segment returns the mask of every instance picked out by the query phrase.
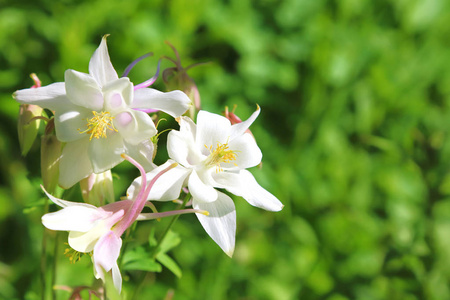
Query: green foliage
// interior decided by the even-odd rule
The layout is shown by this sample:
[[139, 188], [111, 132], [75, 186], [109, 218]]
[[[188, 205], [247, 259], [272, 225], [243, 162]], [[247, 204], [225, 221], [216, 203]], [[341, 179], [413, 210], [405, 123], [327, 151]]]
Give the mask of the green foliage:
[[[26, 158], [21, 157], [16, 130], [18, 106], [10, 97], [14, 90], [32, 86], [29, 73], [36, 72], [44, 84], [63, 80], [64, 69], [87, 71], [88, 61], [103, 34], [111, 34], [108, 43], [112, 61], [119, 73], [135, 58], [151, 50], [155, 53], [131, 71], [131, 81], [139, 83], [153, 76], [159, 56], [174, 54], [164, 41], [169, 40], [180, 52], [183, 65], [209, 61], [213, 63], [188, 70], [199, 89], [204, 109], [217, 113], [237, 103], [236, 113], [243, 119], [249, 116], [258, 102], [262, 109], [261, 115], [251, 128], [264, 155], [262, 168], [252, 170], [259, 183], [286, 204], [280, 213], [269, 213], [250, 206], [243, 199], [235, 197], [237, 209], [237, 237], [235, 254], [230, 260], [206, 234], [194, 216], [181, 216], [173, 228], [175, 232], [155, 259], [145, 255], [151, 230], [136, 230], [134, 248], [130, 245], [123, 259], [124, 290], [121, 298], [131, 299], [139, 270], [154, 271], [142, 281], [139, 299], [161, 299], [173, 292], [176, 299], [450, 299], [450, 171], [450, 143], [447, 137], [450, 126], [450, 41], [450, 3], [442, 0], [390, 1], [325, 0], [245, 1], [155, 1], [133, 0], [34, 1], [0, 2], [0, 99], [1, 103], [0, 150], [1, 179], [0, 198], [0, 298], [17, 299], [38, 299], [42, 292], [39, 277], [43, 228], [40, 223], [42, 194], [39, 190], [39, 140], [34, 144]], [[87, 257], [72, 266], [60, 251], [56, 259], [58, 270], [57, 285], [92, 285], [92, 265]], [[128, 166], [119, 166], [121, 178], [116, 180], [116, 195], [122, 195], [130, 180], [137, 176]], [[48, 262], [54, 255], [54, 236], [50, 236], [46, 250]], [[68, 299], [69, 292], [57, 291], [58, 299]], [[161, 231], [165, 222], [148, 224]], [[163, 89], [162, 80], [157, 80], [156, 87]], [[162, 68], [171, 66], [166, 60]]]

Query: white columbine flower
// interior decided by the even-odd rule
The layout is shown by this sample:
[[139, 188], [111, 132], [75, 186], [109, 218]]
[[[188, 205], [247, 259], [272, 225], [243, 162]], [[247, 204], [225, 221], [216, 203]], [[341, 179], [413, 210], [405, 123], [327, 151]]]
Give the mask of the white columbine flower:
[[57, 138], [61, 141], [66, 143], [60, 160], [60, 173], [59, 182], [61, 186], [67, 188], [93, 173], [101, 173], [112, 168], [123, 160], [121, 153], [136, 153], [145, 148], [145, 142], [157, 133], [154, 123], [146, 112], [152, 109], [161, 110], [175, 117], [179, 116], [185, 112], [191, 104], [190, 100], [182, 91], [175, 91], [163, 93], [154, 89], [147, 88], [154, 80], [133, 86], [128, 77], [119, 78], [110, 61], [106, 43], [106, 36], [104, 36], [100, 45], [94, 53], [89, 63], [89, 74], [69, 70], [65, 71], [65, 82], [60, 82], [41, 87], [16, 91], [13, 96], [19, 102], [25, 104], [34, 104], [54, 111], [55, 127]]
[[[175, 160], [179, 165], [162, 176], [154, 186], [149, 195], [148, 200], [172, 200], [178, 198], [181, 186], [187, 186], [192, 196], [192, 204], [194, 209], [199, 209], [208, 211], [210, 215], [196, 214], [203, 227], [216, 243], [231, 257], [234, 250], [236, 221], [235, 206], [231, 198], [215, 188], [224, 189], [247, 200], [251, 205], [271, 211], [280, 211], [283, 207], [282, 203], [274, 196], [259, 185], [251, 173], [244, 169], [256, 166], [261, 162], [262, 154], [252, 135], [246, 131], [260, 113], [259, 107], [246, 121], [233, 125], [224, 117], [204, 111], [199, 112], [197, 118], [197, 125], [187, 117], [180, 118], [180, 131], [173, 130], [169, 133], [167, 146], [169, 155], [172, 160], [147, 174], [147, 181]], [[140, 187], [141, 178], [137, 178], [127, 192], [128, 196], [133, 196]]]

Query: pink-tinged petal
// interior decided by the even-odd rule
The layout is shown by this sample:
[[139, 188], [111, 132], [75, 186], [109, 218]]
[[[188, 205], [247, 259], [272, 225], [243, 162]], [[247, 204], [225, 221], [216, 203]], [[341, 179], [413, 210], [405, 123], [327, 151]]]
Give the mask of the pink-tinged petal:
[[96, 272], [101, 273], [102, 269], [107, 272], [108, 272], [115, 266], [120, 253], [120, 249], [122, 245], [122, 240], [112, 231], [108, 231], [99, 239], [94, 248], [93, 258], [95, 263]]
[[59, 170], [60, 170], [59, 179], [59, 184], [64, 188], [69, 188], [82, 179], [90, 175], [93, 171], [91, 162], [88, 155], [89, 139], [87, 135], [86, 138], [83, 138], [76, 141], [67, 143], [64, 147], [62, 153]]
[[121, 156], [125, 151], [125, 148], [122, 137], [119, 133], [115, 132], [108, 133], [106, 138], [93, 139], [89, 141], [88, 149], [88, 153], [92, 166], [94, 173], [101, 173], [108, 170], [112, 168], [124, 160]]
[[131, 103], [133, 98], [133, 86], [128, 77], [124, 77], [117, 80], [112, 81], [103, 87], [103, 93], [105, 101], [105, 110], [115, 114], [115, 112], [121, 111], [128, 107]]
[[[178, 166], [164, 173], [161, 177], [157, 179], [149, 193], [147, 200], [164, 201], [169, 201], [177, 199], [179, 197], [181, 189], [186, 179], [190, 172], [190, 170], [178, 165]], [[139, 177], [134, 180], [132, 184], [127, 191], [127, 195], [129, 199], [135, 199], [139, 191], [141, 186], [141, 182], [142, 178]], [[175, 162], [170, 160], [148, 173], [147, 174], [147, 184], [159, 173]]]
[[258, 116], [260, 112], [260, 108], [261, 107], [257, 106], [257, 110], [246, 120], [240, 123], [233, 125], [232, 124], [231, 130], [230, 141], [240, 136], [245, 133], [245, 132], [256, 119]]
[[195, 198], [197, 202], [201, 202], [210, 203], [216, 201], [218, 196], [218, 192], [210, 185], [204, 183], [199, 177], [196, 171], [194, 169], [189, 176], [188, 185], [189, 190], [193, 197], [194, 198]]
[[259, 185], [253, 176], [249, 171], [245, 170], [241, 170], [238, 174], [229, 173], [221, 176], [215, 176], [215, 180], [219, 183], [230, 192], [238, 196], [242, 197], [250, 204], [257, 207], [270, 211], [279, 211], [283, 208], [283, 204], [273, 195]]
[[72, 142], [85, 137], [85, 135], [81, 132], [87, 129], [87, 119], [92, 118], [92, 112], [88, 109], [82, 107], [76, 106], [69, 102], [65, 111], [57, 110], [55, 113], [55, 125], [56, 135], [58, 139], [62, 142]]
[[144, 141], [149, 139], [154, 136], [157, 132], [154, 124], [152, 120], [149, 115], [143, 112], [130, 110], [131, 111], [124, 111], [117, 115], [113, 121], [115, 127], [119, 132], [122, 137], [126, 142], [131, 144], [136, 145]]
[[65, 73], [65, 84], [67, 96], [73, 104], [83, 107], [87, 108], [93, 111], [98, 111], [102, 110], [104, 104], [103, 95], [100, 88], [94, 78], [88, 74], [83, 73], [68, 69]]
[[109, 212], [100, 211], [94, 208], [89, 208], [81, 206], [70, 206], [56, 212], [50, 213], [45, 214], [42, 218], [42, 222], [45, 227], [52, 230], [86, 232], [92, 229], [100, 219], [107, 217], [109, 215], [113, 214]]
[[155, 109], [160, 110], [174, 117], [178, 117], [185, 113], [191, 104], [191, 101], [187, 95], [181, 91], [177, 90], [165, 93], [154, 89], [148, 88], [143, 88], [135, 91], [134, 95], [134, 99], [131, 105], [132, 108], [141, 109]]
[[105, 86], [109, 82], [115, 80], [119, 78], [110, 60], [106, 42], [107, 35], [103, 36], [103, 37], [99, 47], [95, 51], [89, 63], [89, 72], [101, 87]]
[[221, 167], [225, 170], [227, 169], [234, 170], [244, 169], [256, 166], [261, 162], [262, 157], [262, 153], [255, 140], [253, 136], [248, 133], [244, 133], [244, 134], [230, 141], [228, 145], [230, 150], [232, 150], [236, 156], [236, 159], [228, 163], [221, 163]]
[[16, 91], [13, 95], [15, 100], [22, 104], [32, 104], [40, 106], [40, 107], [49, 109], [54, 111], [55, 110], [62, 109], [70, 102], [66, 95], [65, 83], [61, 82], [57, 82], [43, 87], [24, 89]]
[[208, 211], [209, 215], [207, 216], [203, 214], [196, 213], [199, 220], [205, 230], [208, 234], [221, 248], [230, 258], [233, 254], [235, 245], [236, 221], [236, 215], [235, 206], [231, 198], [219, 191], [217, 200], [210, 203], [198, 202], [194, 196], [193, 203], [193, 208]]
[[105, 219], [99, 220], [93, 228], [86, 232], [70, 231], [68, 241], [69, 245], [75, 250], [79, 252], [84, 252], [84, 253], [92, 251], [101, 237], [112, 230], [110, 228], [122, 218], [124, 214], [124, 210], [119, 210]]
[[229, 120], [224, 117], [204, 111], [200, 111], [198, 114], [197, 119], [196, 146], [201, 150], [204, 155], [210, 155], [209, 147], [215, 148], [218, 143], [224, 144], [228, 142], [230, 138], [230, 134], [231, 124]]

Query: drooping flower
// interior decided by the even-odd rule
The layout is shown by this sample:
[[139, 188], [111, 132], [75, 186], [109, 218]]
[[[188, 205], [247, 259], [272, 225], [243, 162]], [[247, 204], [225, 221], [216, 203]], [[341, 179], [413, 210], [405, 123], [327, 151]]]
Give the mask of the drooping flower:
[[[259, 185], [253, 176], [246, 168], [257, 166], [261, 162], [262, 154], [252, 135], [246, 132], [249, 127], [260, 113], [259, 108], [245, 121], [232, 125], [229, 120], [224, 117], [204, 111], [200, 111], [197, 117], [197, 125], [188, 117], [179, 118], [180, 130], [170, 132], [168, 136], [167, 148], [171, 160], [147, 174], [147, 182], [163, 168], [174, 161], [180, 164], [162, 176], [149, 194], [148, 200], [160, 200], [164, 201], [176, 199], [179, 195], [182, 186], [187, 186], [192, 196], [192, 208], [206, 210], [210, 212], [208, 216], [196, 214], [201, 224], [214, 241], [230, 256], [233, 254], [235, 241], [236, 216], [234, 203], [230, 197], [216, 189], [224, 189], [247, 200], [251, 205], [271, 211], [280, 211], [283, 207], [282, 203], [274, 196]], [[137, 177], [126, 193], [132, 197], [139, 188], [142, 179]]]
[[[71, 248], [80, 253], [93, 253], [92, 257], [94, 265], [94, 271], [95, 277], [105, 280], [105, 272], [111, 271], [114, 284], [120, 293], [122, 282], [122, 277], [117, 262], [119, 256], [122, 243], [121, 235], [137, 220], [147, 220], [160, 218], [178, 214], [193, 213], [207, 214], [206, 210], [190, 209], [179, 210], [157, 213], [141, 213], [147, 202], [148, 195], [157, 179], [165, 173], [177, 165], [173, 164], [157, 173], [146, 185], [142, 185], [131, 200], [123, 200], [115, 202], [99, 207], [90, 204], [67, 201], [59, 199], [44, 191], [51, 201], [64, 208], [56, 212], [45, 214], [42, 218], [42, 224], [50, 230], [69, 231], [68, 243]], [[124, 155], [123, 158], [134, 164], [140, 171], [145, 181], [146, 175], [142, 166], [130, 157]]]
[[138, 154], [145, 151], [145, 142], [157, 133], [154, 123], [145, 111], [151, 109], [161, 110], [175, 117], [179, 116], [185, 112], [191, 104], [190, 100], [182, 91], [174, 91], [165, 93], [146, 87], [154, 81], [134, 86], [127, 76], [119, 78], [110, 61], [106, 43], [106, 36], [104, 36], [100, 45], [94, 53], [89, 63], [89, 74], [69, 70], [65, 71], [65, 82], [59, 82], [47, 86], [16, 91], [13, 96], [20, 103], [37, 105], [52, 110], [54, 114], [56, 135], [59, 140], [66, 143], [61, 156], [59, 182], [61, 186], [67, 188], [93, 173], [101, 173], [112, 168], [123, 160], [121, 154], [133, 151]]

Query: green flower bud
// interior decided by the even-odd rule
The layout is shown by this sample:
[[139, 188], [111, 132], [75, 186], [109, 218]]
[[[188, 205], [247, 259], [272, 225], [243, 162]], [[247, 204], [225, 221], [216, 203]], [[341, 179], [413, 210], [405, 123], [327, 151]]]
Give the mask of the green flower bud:
[[[59, 161], [61, 157], [62, 148], [62, 144], [55, 135], [50, 133], [51, 134], [46, 134], [41, 137], [41, 175], [43, 180], [43, 184], [46, 190], [53, 194], [58, 184], [59, 176]], [[54, 122], [49, 122], [50, 125]]]
[[43, 110], [42, 108], [36, 105], [28, 104], [22, 104], [20, 106], [18, 122], [18, 134], [20, 147], [22, 155], [26, 155], [31, 148], [37, 136], [38, 131], [40, 124], [40, 119], [35, 117], [41, 117]]

